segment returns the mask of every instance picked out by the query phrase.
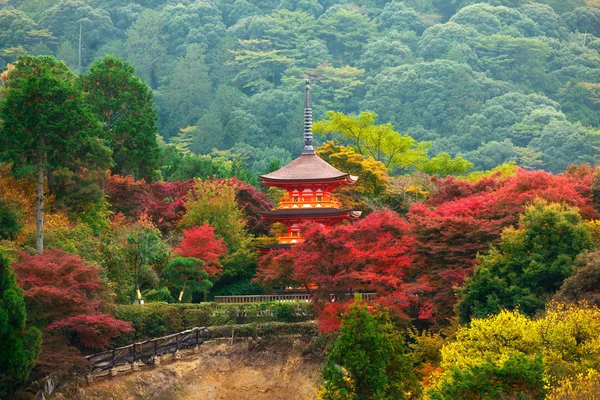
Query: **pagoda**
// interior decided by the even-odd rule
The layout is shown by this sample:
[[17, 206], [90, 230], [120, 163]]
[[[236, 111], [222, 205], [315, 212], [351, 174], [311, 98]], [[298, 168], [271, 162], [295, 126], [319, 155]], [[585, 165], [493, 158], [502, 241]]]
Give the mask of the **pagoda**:
[[322, 159], [316, 154], [313, 146], [312, 115], [310, 88], [310, 81], [306, 79], [306, 89], [304, 111], [304, 147], [301, 155], [293, 161], [276, 171], [260, 176], [262, 182], [266, 185], [280, 188], [286, 191], [286, 195], [279, 203], [277, 208], [261, 213], [261, 217], [266, 220], [279, 222], [287, 226], [287, 232], [277, 238], [277, 244], [259, 247], [260, 253], [265, 253], [272, 249], [286, 249], [303, 240], [300, 234], [299, 225], [304, 222], [316, 222], [330, 227], [342, 221], [349, 219], [357, 219], [361, 215], [360, 211], [342, 208], [340, 202], [330, 193], [339, 186], [355, 184], [358, 178], [338, 170]]

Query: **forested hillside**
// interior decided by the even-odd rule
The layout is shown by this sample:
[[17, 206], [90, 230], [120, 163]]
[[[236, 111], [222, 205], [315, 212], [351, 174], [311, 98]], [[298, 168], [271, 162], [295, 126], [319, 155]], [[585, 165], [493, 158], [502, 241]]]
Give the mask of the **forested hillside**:
[[[316, 396], [321, 400], [389, 399], [466, 400], [506, 398], [589, 400], [600, 392], [600, 4], [599, 0], [428, 0], [340, 2], [325, 0], [0, 0], [0, 398], [31, 399], [40, 387], [36, 380], [49, 376], [61, 380], [65, 399], [77, 379], [91, 373], [84, 355], [205, 325], [223, 336], [303, 335], [311, 342], [305, 352], [328, 358]], [[316, 156], [290, 178], [260, 182], [259, 175], [276, 171], [299, 155], [313, 126]], [[294, 292], [303, 302], [220, 304], [214, 297], [280, 294]], [[298, 177], [309, 180], [300, 198], [293, 193]], [[312, 90], [314, 124], [303, 99]], [[304, 176], [305, 170], [322, 168], [335, 174]]]
[[265, 172], [272, 161], [285, 165], [300, 150], [302, 77], [313, 79], [316, 119], [324, 118], [327, 109], [354, 115], [367, 110], [378, 114], [377, 123], [392, 123], [395, 130], [426, 144], [430, 157], [445, 152], [468, 159], [477, 171], [489, 169], [511, 160], [526, 168], [560, 172], [569, 164], [596, 161], [600, 112], [600, 11], [596, 0], [408, 0], [404, 1], [256, 0], [1, 0], [0, 5], [0, 66], [14, 61], [20, 53], [55, 55], [76, 72], [87, 73], [93, 61], [108, 54], [128, 60], [154, 92], [161, 136], [168, 142], [176, 143], [194, 153], [230, 158], [247, 157], [253, 173]]

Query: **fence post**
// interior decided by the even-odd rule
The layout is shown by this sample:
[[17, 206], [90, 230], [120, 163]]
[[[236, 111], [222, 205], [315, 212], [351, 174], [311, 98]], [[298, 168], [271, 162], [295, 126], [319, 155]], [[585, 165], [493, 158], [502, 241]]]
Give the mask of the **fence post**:
[[115, 348], [113, 348], [112, 359], [112, 367], [115, 368], [116, 359], [115, 356]]

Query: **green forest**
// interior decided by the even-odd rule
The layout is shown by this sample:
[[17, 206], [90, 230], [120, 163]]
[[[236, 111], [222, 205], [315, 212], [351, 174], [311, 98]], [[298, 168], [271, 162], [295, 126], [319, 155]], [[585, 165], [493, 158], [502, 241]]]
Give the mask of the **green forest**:
[[[59, 383], [59, 398], [70, 398], [91, 370], [84, 356], [205, 325], [229, 340], [263, 335], [299, 335], [309, 343], [306, 355], [322, 360], [322, 377], [313, 394], [319, 400], [509, 399], [588, 400], [600, 393], [600, 6], [599, 0], [428, 0], [335, 2], [330, 0], [0, 0], [0, 399], [32, 399], [48, 377]], [[289, 193], [262, 183], [260, 176], [280, 169], [302, 153], [307, 79], [311, 90], [315, 154], [337, 169], [359, 179], [332, 192], [342, 208], [363, 212], [359, 219], [330, 226], [307, 221], [297, 227], [302, 240], [290, 248], [259, 254], [259, 246], [275, 245], [289, 227], [263, 219], [260, 214], [283, 205]], [[215, 297], [280, 294], [285, 288], [304, 291], [311, 301], [222, 304]]]
[[314, 116], [321, 120], [329, 109], [348, 114], [375, 112], [379, 124], [391, 123], [394, 129], [424, 145], [430, 158], [444, 152], [471, 161], [474, 170], [487, 170], [512, 160], [525, 168], [559, 172], [572, 163], [594, 162], [597, 156], [592, 149], [600, 126], [599, 107], [600, 13], [594, 0], [488, 0], [429, 0], [342, 2], [308, 0], [290, 1], [94, 0], [3, 0], [0, 4], [0, 66], [14, 61], [20, 54], [56, 56], [77, 73], [88, 74], [94, 61], [110, 54], [134, 65], [137, 75], [153, 90], [159, 133], [167, 143], [179, 144], [187, 153], [227, 158], [246, 157], [251, 173], [263, 173], [271, 162], [286, 163], [299, 152], [303, 77], [314, 80]]

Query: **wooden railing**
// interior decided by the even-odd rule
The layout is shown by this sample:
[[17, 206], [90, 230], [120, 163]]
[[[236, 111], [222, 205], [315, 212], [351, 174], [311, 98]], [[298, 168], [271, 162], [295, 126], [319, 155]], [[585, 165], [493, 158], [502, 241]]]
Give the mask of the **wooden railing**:
[[[252, 295], [230, 296], [215, 296], [213, 300], [217, 303], [237, 303], [235, 304], [244, 303], [267, 302], [305, 301], [309, 302], [312, 301], [311, 295], [307, 293], [302, 293], [300, 294], [289, 294], [267, 295]], [[378, 295], [375, 293], [363, 293], [362, 296], [365, 301], [371, 301]], [[331, 295], [331, 301], [335, 301], [335, 296]], [[346, 297], [352, 297], [352, 294], [347, 294]]]
[[217, 303], [244, 303], [267, 302], [301, 301], [311, 301], [311, 297], [310, 294], [282, 294], [278, 295], [253, 295], [231, 296], [215, 296], [213, 300]]
[[207, 328], [203, 327], [199, 327], [163, 337], [136, 343], [85, 357], [91, 363], [91, 368], [90, 375], [97, 375], [107, 370], [126, 365], [131, 365], [139, 361], [147, 364], [153, 362], [156, 357], [171, 353], [175, 353], [180, 350], [193, 348], [203, 343], [209, 338], [210, 334]]

